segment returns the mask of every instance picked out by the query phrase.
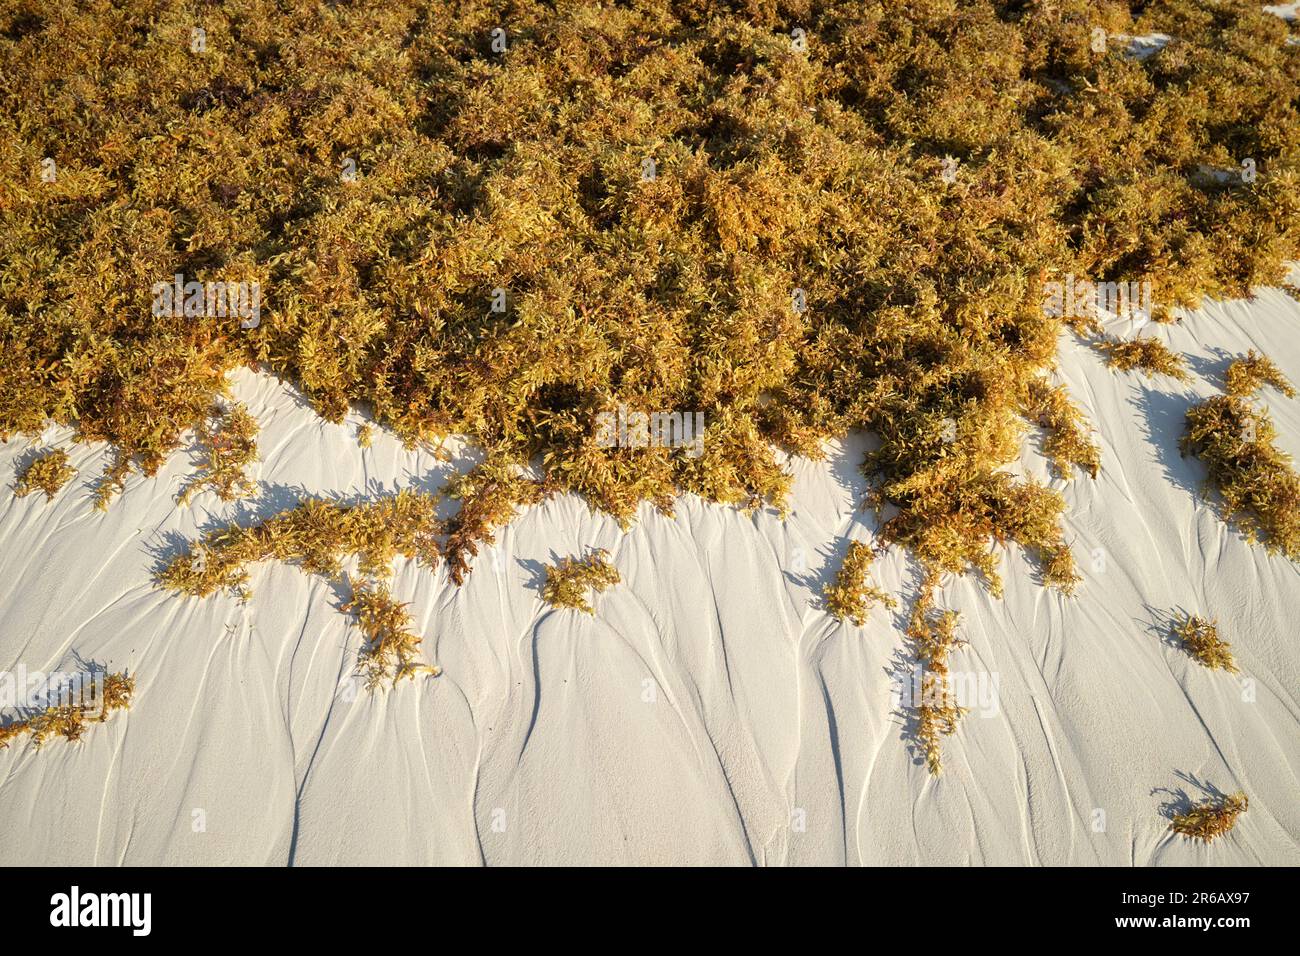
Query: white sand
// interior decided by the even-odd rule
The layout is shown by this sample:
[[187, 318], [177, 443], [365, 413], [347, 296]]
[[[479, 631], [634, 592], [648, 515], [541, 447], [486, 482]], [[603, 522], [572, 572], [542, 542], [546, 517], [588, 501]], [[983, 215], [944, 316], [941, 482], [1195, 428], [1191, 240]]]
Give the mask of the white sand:
[[[0, 864], [649, 863], [1300, 864], [1300, 773], [1300, 568], [1247, 544], [1194, 495], [1205, 470], [1176, 451], [1186, 405], [1219, 389], [1227, 359], [1256, 347], [1300, 381], [1300, 305], [1273, 289], [1253, 302], [1214, 304], [1155, 334], [1192, 360], [1194, 385], [1113, 372], [1076, 340], [1063, 341], [1061, 376], [1097, 428], [1105, 459], [1100, 479], [1065, 482], [1068, 531], [1086, 581], [1074, 599], [1041, 588], [1021, 553], [1003, 555], [1006, 597], [994, 600], [971, 578], [945, 588], [944, 603], [961, 611], [969, 646], [954, 654], [952, 667], [995, 690], [944, 745], [945, 774], [933, 780], [903, 739], [905, 721], [891, 704], [904, 613], [875, 609], [865, 629], [838, 624], [812, 602], [851, 538], [869, 539], [876, 520], [859, 512], [861, 439], [821, 464], [796, 460], [794, 511], [786, 522], [683, 499], [674, 520], [645, 509], [630, 533], [571, 498], [530, 510], [503, 532], [463, 589], [437, 573], [401, 562], [393, 590], [412, 605], [426, 654], [445, 674], [374, 695], [349, 693], [359, 640], [329, 583], [282, 564], [255, 568], [251, 604], [224, 595], [188, 600], [154, 589], [150, 575], [160, 555], [211, 522], [288, 506], [296, 488], [319, 494], [440, 487], [450, 467], [379, 432], [371, 450], [357, 448], [354, 427], [324, 424], [284, 384], [249, 373], [238, 375], [235, 392], [261, 420], [263, 498], [254, 505], [224, 505], [206, 493], [188, 510], [173, 504], [191, 461], [179, 453], [155, 479], [134, 478], [107, 515], [94, 512], [88, 495], [105, 453], [49, 433], [82, 472], [52, 503], [0, 493], [0, 668], [53, 669], [82, 657], [137, 675], [136, 705], [73, 746], [56, 739], [38, 753], [24, 740], [0, 755]], [[595, 617], [547, 609], [533, 583], [540, 563], [593, 546], [609, 548], [625, 582], [595, 599]], [[1250, 808], [1230, 837], [1208, 848], [1169, 835], [1159, 809], [1170, 787], [1201, 795], [1184, 777], [1249, 794]], [[1207, 672], [1152, 630], [1176, 608], [1216, 615], [1244, 673]], [[1300, 402], [1264, 391], [1287, 451], [1300, 455]], [[910, 595], [916, 568], [894, 553], [877, 564], [877, 581], [902, 599]], [[0, 472], [7, 484], [28, 442], [0, 445]], [[1024, 467], [1047, 475], [1033, 441]]]
[[1289, 22], [1300, 18], [1300, 2], [1294, 2], [1286, 4], [1266, 5], [1262, 8], [1265, 12], [1279, 17]]

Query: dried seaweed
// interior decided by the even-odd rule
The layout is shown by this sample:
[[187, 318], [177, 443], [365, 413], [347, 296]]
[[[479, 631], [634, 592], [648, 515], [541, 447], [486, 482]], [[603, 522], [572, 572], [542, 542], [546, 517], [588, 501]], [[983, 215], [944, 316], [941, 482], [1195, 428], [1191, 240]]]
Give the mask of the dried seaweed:
[[11, 741], [23, 735], [30, 735], [38, 750], [50, 737], [59, 736], [70, 742], [80, 741], [89, 724], [105, 723], [114, 710], [130, 708], [134, 687], [134, 678], [123, 672], [104, 675], [99, 685], [100, 709], [96, 712], [77, 705], [59, 705], [47, 707], [43, 712], [33, 717], [0, 726], [0, 749], [5, 749]]
[[621, 581], [618, 570], [608, 561], [608, 550], [593, 548], [585, 558], [563, 557], [556, 564], [548, 566], [542, 592], [543, 600], [552, 607], [576, 609], [588, 614], [594, 614], [594, 609], [587, 598], [588, 591], [601, 592]]
[[369, 690], [379, 689], [386, 679], [394, 686], [404, 677], [414, 679], [419, 673], [437, 677], [442, 671], [438, 666], [417, 663], [421, 637], [409, 629], [410, 617], [406, 609], [409, 605], [395, 602], [385, 584], [369, 582], [353, 582], [352, 599], [341, 607], [342, 612], [354, 614], [366, 639], [358, 658], [358, 668]]
[[1172, 623], [1171, 627], [1173, 635], [1178, 638], [1185, 650], [1199, 663], [1210, 669], [1221, 669], [1234, 674], [1238, 672], [1229, 644], [1218, 636], [1217, 621], [1208, 620], [1198, 615], [1191, 615]]
[[1150, 374], [1163, 374], [1180, 381], [1188, 381], [1189, 377], [1182, 357], [1172, 352], [1161, 341], [1148, 337], [1142, 337], [1131, 340], [1103, 339], [1096, 345], [1107, 357], [1107, 365], [1125, 371], [1139, 369]]
[[265, 521], [245, 527], [234, 525], [214, 530], [167, 563], [158, 576], [159, 586], [199, 598], [223, 589], [233, 589], [248, 598], [248, 565], [273, 560], [298, 563], [306, 572], [333, 578], [341, 577], [343, 558], [358, 555], [363, 575], [387, 575], [397, 554], [435, 567], [439, 552], [438, 536], [444, 532], [445, 524], [437, 515], [438, 498], [404, 490], [393, 496], [368, 502], [354, 503], [310, 499]]
[[825, 586], [824, 593], [827, 609], [839, 620], [850, 619], [858, 627], [864, 626], [871, 606], [878, 601], [891, 608], [896, 606], [896, 601], [885, 592], [877, 588], [870, 582], [869, 571], [875, 555], [867, 544], [855, 541], [851, 543], [834, 583]]
[[246, 470], [257, 458], [257, 445], [255, 439], [258, 429], [257, 422], [242, 403], [237, 403], [227, 409], [215, 403], [207, 416], [196, 425], [196, 434], [206, 458], [194, 479], [188, 484], [179, 497], [179, 504], [186, 504], [203, 488], [211, 488], [223, 502], [255, 494], [256, 484], [247, 477]]
[[1264, 385], [1271, 385], [1288, 397], [1295, 397], [1296, 391], [1273, 361], [1265, 356], [1259, 355], [1252, 348], [1246, 358], [1233, 361], [1226, 370], [1225, 377], [1227, 394], [1240, 398], [1247, 398], [1253, 395]]
[[1248, 809], [1248, 798], [1244, 792], [1239, 791], [1230, 795], [1211, 795], [1185, 811], [1174, 814], [1168, 829], [1185, 837], [1209, 843], [1229, 832], [1235, 824], [1238, 817]]
[[51, 500], [64, 485], [76, 475], [76, 470], [70, 466], [67, 453], [60, 449], [40, 455], [32, 459], [18, 474], [14, 490], [15, 497], [24, 497], [36, 490], [44, 492], [47, 501]]
[[912, 702], [916, 725], [913, 732], [931, 775], [938, 776], [942, 769], [942, 739], [955, 733], [966, 708], [959, 706], [950, 678], [948, 662], [949, 653], [966, 642], [955, 634], [960, 615], [952, 610], [939, 611], [934, 606], [934, 594], [939, 582], [938, 574], [930, 573], [926, 578], [912, 609], [907, 634], [917, 665], [921, 669], [920, 700]]
[[1235, 395], [1214, 396], [1187, 409], [1186, 430], [1180, 441], [1183, 453], [1193, 453], [1207, 465], [1209, 484], [1219, 492], [1219, 509], [1224, 521], [1234, 522], [1248, 543], [1262, 542], [1270, 553], [1280, 553], [1293, 560], [1300, 560], [1300, 478], [1292, 467], [1290, 457], [1275, 446], [1276, 431], [1269, 414]]
[[462, 501], [462, 507], [449, 521], [443, 551], [452, 580], [459, 585], [470, 571], [470, 562], [482, 545], [491, 545], [494, 541], [493, 529], [507, 522], [520, 506], [540, 502], [546, 494], [543, 484], [522, 474], [519, 466], [489, 460], [466, 474], [455, 476], [445, 489], [448, 496]]
[[1090, 435], [1090, 430], [1082, 414], [1070, 400], [1064, 386], [1051, 386], [1043, 379], [1035, 379], [1029, 382], [1024, 409], [1025, 416], [1043, 427], [1047, 433], [1044, 450], [1053, 463], [1058, 476], [1068, 479], [1072, 477], [1072, 466], [1078, 466], [1095, 479], [1100, 469], [1100, 450]]

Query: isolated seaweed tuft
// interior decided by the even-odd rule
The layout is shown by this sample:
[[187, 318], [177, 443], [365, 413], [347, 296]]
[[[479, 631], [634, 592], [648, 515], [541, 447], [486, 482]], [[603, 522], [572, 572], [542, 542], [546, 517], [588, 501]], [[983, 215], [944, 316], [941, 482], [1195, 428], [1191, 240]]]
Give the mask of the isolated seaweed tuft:
[[1295, 397], [1296, 391], [1273, 361], [1265, 356], [1259, 355], [1252, 349], [1245, 358], [1233, 361], [1226, 370], [1225, 377], [1227, 394], [1240, 398], [1249, 398], [1265, 385], [1271, 385], [1290, 398]]
[[59, 736], [70, 742], [79, 741], [90, 725], [105, 723], [113, 711], [130, 708], [134, 687], [134, 678], [123, 672], [104, 674], [99, 684], [100, 705], [98, 711], [71, 704], [50, 706], [36, 716], [0, 726], [0, 749], [6, 749], [11, 741], [23, 735], [30, 735], [36, 748], [40, 748], [49, 738]]
[[951, 651], [966, 643], [955, 633], [960, 616], [953, 610], [939, 610], [934, 607], [934, 594], [939, 582], [938, 573], [932, 573], [926, 576], [911, 612], [907, 635], [920, 674], [919, 691], [920, 699], [912, 702], [915, 724], [914, 735], [930, 775], [937, 776], [942, 772], [942, 739], [954, 734], [966, 708], [959, 705], [950, 675], [948, 657]]
[[352, 599], [340, 607], [342, 611], [354, 615], [365, 638], [358, 660], [358, 668], [367, 688], [372, 691], [382, 686], [385, 681], [394, 686], [403, 678], [414, 678], [420, 674], [439, 676], [442, 670], [436, 666], [419, 663], [418, 658], [421, 637], [410, 629], [410, 616], [407, 610], [408, 605], [394, 601], [385, 583], [353, 582]]
[[864, 626], [871, 606], [878, 601], [891, 608], [896, 606], [896, 601], [885, 592], [875, 587], [870, 581], [869, 572], [874, 559], [872, 549], [865, 543], [856, 541], [851, 543], [834, 583], [825, 586], [824, 595], [827, 609], [839, 620], [849, 619], [858, 627]]
[[1172, 633], [1180, 642], [1183, 648], [1200, 664], [1210, 669], [1220, 669], [1236, 674], [1238, 670], [1230, 649], [1230, 644], [1219, 637], [1216, 621], [1208, 620], [1198, 615], [1189, 615], [1173, 622], [1171, 626]]
[[1267, 412], [1234, 395], [1218, 395], [1190, 407], [1186, 414], [1186, 428], [1180, 444], [1184, 454], [1192, 453], [1206, 463], [1209, 484], [1219, 492], [1221, 515], [1225, 521], [1234, 522], [1248, 543], [1262, 542], [1270, 553], [1280, 553], [1293, 560], [1300, 560], [1300, 478], [1291, 465], [1291, 458], [1275, 446], [1276, 430]]
[[1142, 337], [1129, 340], [1104, 339], [1098, 343], [1098, 347], [1107, 357], [1107, 364], [1122, 371], [1141, 370], [1150, 374], [1162, 374], [1184, 383], [1190, 378], [1182, 357], [1171, 351], [1161, 342], [1151, 337]]
[[618, 571], [608, 560], [608, 550], [596, 548], [592, 550], [585, 558], [563, 557], [556, 564], [547, 567], [542, 593], [543, 600], [552, 607], [575, 609], [588, 614], [594, 614], [594, 610], [587, 597], [589, 591], [601, 592], [622, 580]]
[[1229, 795], [1212, 795], [1183, 811], [1174, 814], [1168, 829], [1185, 837], [1209, 843], [1226, 834], [1233, 828], [1239, 816], [1248, 810], [1248, 798], [1244, 792], [1239, 791]]
[[60, 449], [39, 455], [30, 461], [18, 474], [14, 492], [16, 497], [23, 497], [37, 490], [44, 492], [47, 501], [51, 500], [64, 485], [76, 475], [76, 471], [70, 466], [67, 453]]

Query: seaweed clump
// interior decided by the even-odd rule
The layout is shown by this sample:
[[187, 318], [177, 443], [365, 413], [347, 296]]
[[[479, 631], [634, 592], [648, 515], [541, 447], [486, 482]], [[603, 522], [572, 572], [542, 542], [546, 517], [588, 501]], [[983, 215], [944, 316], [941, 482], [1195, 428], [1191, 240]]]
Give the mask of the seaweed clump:
[[1257, 354], [1253, 349], [1248, 351], [1247, 357], [1233, 361], [1228, 367], [1225, 374], [1226, 394], [1240, 398], [1246, 398], [1252, 395], [1265, 385], [1271, 385], [1289, 398], [1295, 398], [1296, 391], [1273, 361], [1267, 357]]
[[1300, 560], [1300, 478], [1291, 466], [1291, 458], [1275, 446], [1276, 430], [1266, 410], [1257, 409], [1241, 397], [1232, 394], [1214, 396], [1187, 409], [1186, 428], [1181, 440], [1182, 452], [1194, 454], [1207, 465], [1209, 483], [1219, 491], [1222, 520], [1234, 523], [1249, 543], [1262, 542], [1270, 553], [1281, 553], [1293, 560]]
[[1161, 342], [1150, 337], [1140, 337], [1129, 340], [1106, 338], [1100, 341], [1097, 346], [1107, 357], [1107, 364], [1122, 371], [1141, 370], [1150, 374], [1163, 374], [1182, 382], [1188, 381], [1189, 377], [1182, 357], [1171, 351]]
[[164, 588], [201, 598], [224, 588], [236, 591], [248, 599], [248, 565], [273, 560], [298, 563], [306, 572], [339, 579], [344, 558], [357, 555], [361, 572], [367, 575], [388, 575], [398, 554], [435, 567], [439, 553], [438, 537], [446, 528], [437, 513], [438, 498], [403, 490], [396, 495], [371, 502], [351, 503], [311, 499], [255, 525], [241, 527], [236, 524], [214, 530], [169, 561], [158, 574], [158, 583]]
[[1001, 596], [1002, 588], [994, 546], [1016, 542], [1038, 558], [1043, 582], [1071, 594], [1080, 579], [1075, 561], [1058, 520], [1065, 505], [1061, 494], [1033, 480], [1021, 482], [1004, 472], [986, 473], [978, 483], [970, 480], [956, 465], [917, 473], [904, 480], [871, 488], [868, 500], [877, 507], [898, 503], [903, 494], [920, 496], [925, 503], [935, 502], [937, 512], [927, 513], [925, 508], [912, 508], [893, 516], [880, 527], [880, 537], [887, 542], [897, 542], [912, 550], [928, 573], [964, 573], [972, 569], [981, 574], [993, 595]]
[[246, 475], [246, 468], [257, 459], [258, 452], [255, 437], [258, 431], [257, 423], [243, 403], [236, 403], [228, 409], [214, 403], [206, 417], [199, 422], [196, 428], [197, 439], [205, 454], [205, 461], [194, 480], [185, 488], [179, 498], [179, 503], [186, 504], [202, 489], [211, 488], [223, 502], [251, 495], [256, 491], [256, 485]]
[[958, 722], [968, 709], [959, 705], [950, 676], [948, 656], [952, 650], [967, 643], [955, 633], [960, 615], [954, 610], [938, 611], [933, 605], [934, 593], [938, 585], [938, 575], [929, 575], [923, 583], [920, 593], [912, 609], [907, 633], [917, 664], [921, 671], [919, 683], [919, 700], [912, 701], [915, 721], [913, 733], [931, 776], [940, 775], [942, 768], [942, 739], [956, 733]]
[[587, 599], [588, 589], [598, 593], [615, 584], [619, 583], [621, 579], [619, 572], [608, 560], [608, 551], [604, 549], [593, 549], [586, 558], [563, 557], [556, 565], [547, 566], [546, 576], [542, 591], [543, 600], [552, 607], [576, 609], [588, 614], [594, 614], [594, 609]]
[[549, 492], [544, 484], [522, 473], [522, 469], [516, 465], [487, 462], [467, 473], [453, 477], [446, 487], [446, 496], [462, 501], [462, 507], [447, 523], [442, 552], [447, 564], [450, 577], [457, 584], [461, 584], [470, 571], [472, 560], [482, 545], [491, 545], [495, 540], [494, 529], [510, 520], [520, 506], [540, 502]]
[[1209, 843], [1229, 832], [1235, 824], [1238, 817], [1248, 810], [1248, 798], [1244, 792], [1239, 791], [1229, 795], [1212, 795], [1186, 809], [1173, 815], [1169, 829], [1185, 837]]
[[[253, 526], [234, 525], [214, 530], [163, 566], [157, 577], [160, 587], [201, 598], [227, 588], [249, 599], [249, 564], [272, 560], [298, 563], [304, 571], [345, 584], [344, 559], [356, 557], [362, 575], [387, 577], [398, 554], [433, 567], [438, 557], [438, 537], [444, 530], [444, 523], [437, 515], [437, 497], [408, 491], [372, 502], [349, 503], [311, 499]], [[352, 586], [352, 599], [339, 609], [356, 617], [366, 639], [359, 658], [359, 668], [369, 690], [421, 673], [440, 674], [440, 669], [416, 663], [420, 637], [410, 631], [406, 605], [394, 601], [385, 582], [361, 582]]]
[[33, 717], [0, 726], [0, 749], [5, 749], [13, 739], [25, 734], [30, 735], [38, 750], [50, 737], [59, 736], [70, 742], [79, 741], [90, 724], [101, 724], [107, 721], [113, 711], [129, 708], [134, 690], [134, 678], [123, 672], [106, 674], [99, 685], [100, 709], [96, 712], [75, 704], [66, 704], [47, 707], [43, 712]]
[[24, 497], [36, 490], [44, 492], [47, 501], [51, 500], [64, 485], [76, 475], [76, 470], [70, 466], [67, 452], [60, 449], [36, 457], [26, 465], [18, 475], [14, 491], [15, 496]]
[[421, 673], [436, 677], [442, 673], [439, 667], [417, 662], [421, 637], [410, 629], [409, 605], [395, 601], [384, 583], [355, 582], [351, 600], [341, 606], [342, 612], [354, 614], [365, 639], [357, 664], [368, 690], [376, 690], [387, 680], [394, 686], [404, 677], [413, 679]]
[[1230, 649], [1230, 644], [1218, 637], [1217, 622], [1208, 620], [1198, 615], [1191, 615], [1173, 623], [1172, 632], [1180, 641], [1185, 650], [1202, 665], [1210, 669], [1221, 669], [1234, 674], [1239, 672]]
[[866, 543], [856, 541], [851, 543], [834, 583], [825, 586], [824, 593], [827, 609], [839, 620], [850, 619], [858, 627], [864, 626], [871, 606], [878, 601], [891, 608], [896, 606], [896, 601], [885, 592], [870, 583], [869, 572], [875, 556], [872, 550]]
[[1064, 386], [1051, 386], [1043, 379], [1034, 379], [1029, 383], [1024, 407], [1025, 415], [1044, 428], [1047, 434], [1043, 449], [1053, 463], [1058, 476], [1067, 479], [1072, 477], [1072, 466], [1078, 466], [1095, 479], [1100, 469], [1100, 450], [1093, 440], [1083, 415], [1070, 399]]

